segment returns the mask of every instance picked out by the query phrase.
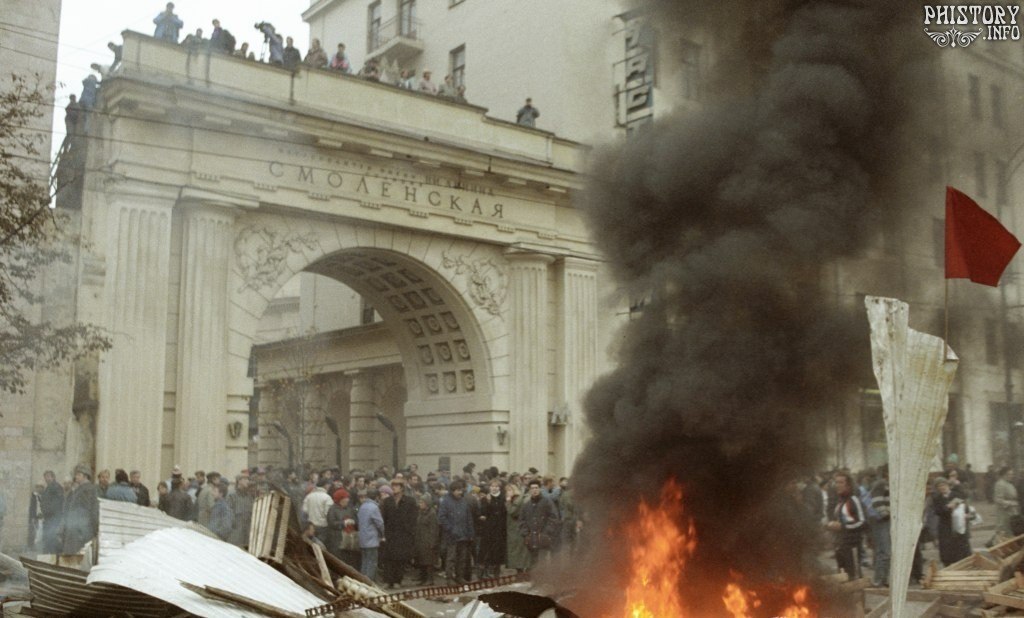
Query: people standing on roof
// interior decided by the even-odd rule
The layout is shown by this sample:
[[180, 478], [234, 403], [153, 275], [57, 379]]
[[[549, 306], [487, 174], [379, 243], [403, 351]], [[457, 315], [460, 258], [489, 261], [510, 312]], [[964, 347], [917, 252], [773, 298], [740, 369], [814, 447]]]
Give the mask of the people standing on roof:
[[174, 2], [168, 2], [165, 11], [161, 12], [153, 21], [157, 25], [153, 37], [174, 43], [178, 43], [179, 32], [183, 25], [183, 21], [174, 14]]
[[311, 46], [306, 55], [303, 61], [308, 67], [317, 69], [326, 67], [328, 63], [328, 59], [325, 50], [321, 47], [321, 43], [319, 39], [315, 38], [311, 42]]
[[535, 120], [539, 117], [540, 113], [538, 109], [532, 105], [532, 98], [527, 98], [524, 106], [517, 111], [516, 118], [517, 125], [531, 127], [535, 127]]
[[336, 54], [332, 57], [329, 68], [336, 71], [347, 74], [351, 73], [351, 65], [345, 52], [346, 48], [344, 43], [338, 43]]
[[283, 51], [283, 67], [291, 71], [296, 70], [302, 61], [302, 57], [300, 52], [294, 45], [293, 38], [289, 36], [286, 39], [286, 45]]

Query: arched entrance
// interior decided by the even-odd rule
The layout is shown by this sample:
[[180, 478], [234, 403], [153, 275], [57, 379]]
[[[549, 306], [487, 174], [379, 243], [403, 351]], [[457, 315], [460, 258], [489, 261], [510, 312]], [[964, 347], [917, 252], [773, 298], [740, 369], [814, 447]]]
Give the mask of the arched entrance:
[[[254, 452], [248, 463], [338, 465], [344, 469], [373, 469], [382, 464], [413, 463], [433, 470], [443, 456], [457, 464], [463, 459], [489, 463], [507, 462], [507, 448], [498, 442], [498, 427], [508, 428], [508, 407], [496, 405], [492, 361], [494, 353], [487, 341], [487, 330], [501, 349], [506, 338], [504, 320], [499, 316], [505, 274], [500, 269], [503, 255], [491, 246], [452, 240], [413, 256], [394, 247], [333, 247], [325, 242], [323, 229], [308, 232], [274, 231], [282, 221], [266, 221], [257, 243], [244, 225], [236, 243], [240, 296], [256, 291], [264, 296], [289, 274], [286, 268], [268, 286], [246, 278], [246, 252], [265, 257], [274, 246], [312, 247], [305, 264], [294, 263], [299, 273], [309, 273], [337, 281], [357, 293], [363, 305], [374, 308], [382, 321], [331, 332], [304, 333], [280, 342], [257, 345], [254, 352], [258, 368], [259, 413]], [[490, 264], [488, 284], [478, 280], [484, 264]], [[273, 297], [264, 303], [263, 312], [273, 309]], [[486, 328], [481, 326], [480, 313], [491, 319]], [[478, 295], [467, 299], [465, 291], [474, 289]], [[236, 303], [252, 303], [241, 296]]]

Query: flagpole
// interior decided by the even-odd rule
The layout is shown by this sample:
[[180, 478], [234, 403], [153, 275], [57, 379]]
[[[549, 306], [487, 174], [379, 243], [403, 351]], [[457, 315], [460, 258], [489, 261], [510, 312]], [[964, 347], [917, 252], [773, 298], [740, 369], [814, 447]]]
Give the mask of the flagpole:
[[949, 334], [949, 280], [948, 278], [944, 280], [945, 282], [944, 309], [944, 336], [943, 338], [944, 344], [948, 346]]

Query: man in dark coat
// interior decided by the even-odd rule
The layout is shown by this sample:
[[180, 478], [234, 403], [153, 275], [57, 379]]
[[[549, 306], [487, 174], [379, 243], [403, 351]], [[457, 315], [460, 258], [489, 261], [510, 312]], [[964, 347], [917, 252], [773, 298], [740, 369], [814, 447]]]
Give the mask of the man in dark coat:
[[503, 485], [499, 479], [495, 478], [489, 481], [488, 492], [480, 498], [477, 518], [479, 534], [479, 544], [477, 564], [480, 568], [480, 576], [483, 578], [500, 576], [501, 566], [506, 563], [507, 547], [507, 513]]
[[382, 514], [388, 541], [383, 545], [382, 558], [382, 575], [384, 583], [391, 587], [401, 585], [405, 569], [412, 559], [415, 551], [415, 539], [418, 510], [415, 499], [405, 494], [405, 481], [397, 478], [390, 482], [393, 494], [382, 502]]
[[57, 553], [59, 549], [59, 539], [65, 500], [63, 489], [55, 479], [54, 471], [46, 471], [44, 475], [45, 487], [40, 496], [39, 503], [43, 523], [41, 545], [39, 549], [40, 553], [51, 554]]
[[137, 497], [137, 504], [141, 506], [149, 507], [151, 504], [149, 491], [147, 487], [141, 483], [141, 473], [137, 469], [130, 472], [129, 479], [130, 485]]
[[554, 539], [560, 527], [559, 517], [554, 503], [549, 499], [541, 495], [541, 479], [534, 478], [529, 481], [528, 487], [529, 491], [528, 497], [523, 503], [520, 513], [520, 530], [530, 554], [530, 569], [534, 567], [542, 556], [550, 554]]
[[419, 510], [417, 522], [414, 563], [419, 568], [419, 579], [417, 583], [422, 586], [433, 585], [433, 576], [438, 557], [439, 533], [439, 526], [436, 509], [432, 507], [430, 495], [423, 494], [417, 500], [417, 505]]
[[938, 519], [938, 527], [937, 531], [940, 560], [945, 567], [971, 555], [971, 550], [969, 536], [969, 528], [963, 533], [958, 533], [954, 528], [952, 519], [953, 511], [966, 501], [953, 491], [947, 479], [938, 477], [935, 482], [936, 491], [933, 495], [932, 504], [933, 509]]
[[75, 485], [66, 501], [63, 516], [63, 533], [61, 553], [66, 555], [78, 553], [86, 543], [95, 537], [98, 531], [98, 488], [91, 480], [91, 469], [81, 464], [74, 470], [74, 479]]
[[283, 68], [294, 71], [302, 61], [302, 56], [298, 49], [294, 47], [293, 38], [289, 36], [286, 39], [286, 45], [283, 51]]
[[171, 516], [184, 521], [188, 521], [193, 519], [193, 506], [191, 498], [184, 489], [182, 479], [175, 477], [172, 481], [172, 486], [167, 498], [167, 514]]
[[255, 492], [249, 481], [249, 476], [240, 475], [236, 477], [236, 491], [228, 496], [227, 501], [233, 516], [231, 532], [227, 540], [231, 544], [244, 548], [248, 545], [255, 497]]
[[447, 554], [445, 563], [449, 582], [459, 585], [466, 583], [471, 578], [470, 554], [474, 536], [474, 526], [470, 504], [464, 496], [466, 489], [466, 482], [458, 478], [450, 486], [449, 493], [442, 498], [438, 512], [438, 518], [442, 533], [443, 541]]

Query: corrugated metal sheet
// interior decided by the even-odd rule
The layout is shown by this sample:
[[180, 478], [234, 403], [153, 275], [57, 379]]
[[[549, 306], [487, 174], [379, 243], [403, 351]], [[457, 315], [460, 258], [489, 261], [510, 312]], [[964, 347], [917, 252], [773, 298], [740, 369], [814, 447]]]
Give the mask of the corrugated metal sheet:
[[[182, 587], [180, 582], [187, 582], [196, 586], [211, 586], [223, 589], [284, 610], [302, 614], [306, 609], [322, 604], [320, 599], [302, 588], [272, 567], [234, 546], [185, 528], [169, 528], [155, 531], [119, 549], [109, 549], [87, 578], [90, 584], [100, 582], [120, 585], [156, 597], [201, 617], [210, 618], [246, 618], [262, 615], [231, 604], [206, 599]], [[371, 612], [360, 610], [346, 613], [345, 616], [377, 616]]]
[[184, 521], [167, 515], [155, 508], [149, 508], [125, 502], [100, 499], [99, 530], [99, 561], [101, 563], [108, 550], [118, 549], [156, 530], [171, 528], [188, 528], [216, 539], [214, 534], [202, 525]]
[[103, 583], [87, 584], [87, 574], [80, 570], [22, 558], [22, 562], [28, 571], [30, 589], [33, 596], [31, 609], [52, 616], [69, 616], [87, 618], [106, 618], [113, 615], [130, 615], [139, 617], [160, 618], [181, 614], [180, 610], [163, 601], [117, 585]]

